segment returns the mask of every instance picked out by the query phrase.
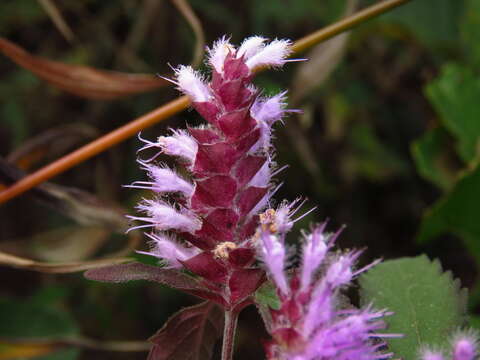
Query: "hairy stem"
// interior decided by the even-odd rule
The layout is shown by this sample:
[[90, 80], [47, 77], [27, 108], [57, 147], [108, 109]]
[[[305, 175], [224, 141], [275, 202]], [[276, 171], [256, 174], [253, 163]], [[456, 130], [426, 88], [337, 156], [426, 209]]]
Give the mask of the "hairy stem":
[[[39, 184], [48, 180], [53, 177], [62, 173], [80, 163], [104, 151], [122, 141], [136, 134], [141, 130], [149, 127], [160, 121], [165, 119], [187, 108], [190, 104], [189, 99], [183, 96], [162, 106], [151, 112], [117, 129], [63, 157], [27, 176], [4, 190], [0, 192], [0, 204], [5, 202], [29, 190]], [[361, 11], [300, 39], [293, 44], [292, 49], [292, 55], [297, 54], [321, 42], [331, 38], [350, 29], [355, 26], [396, 7], [408, 2], [412, 0], [386, 0], [365, 9]]]
[[222, 355], [221, 360], [233, 360], [234, 343], [236, 330], [238, 319], [238, 311], [225, 311], [225, 320], [223, 340], [222, 349]]

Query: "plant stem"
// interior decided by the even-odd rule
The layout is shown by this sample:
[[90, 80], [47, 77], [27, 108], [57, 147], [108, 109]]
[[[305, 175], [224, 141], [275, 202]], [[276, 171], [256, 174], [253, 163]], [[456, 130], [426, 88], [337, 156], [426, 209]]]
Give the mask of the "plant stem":
[[233, 360], [234, 342], [238, 319], [238, 311], [225, 311], [225, 320], [223, 340], [222, 349], [222, 355], [221, 360]]
[[[134, 135], [140, 131], [187, 108], [190, 103], [188, 97], [182, 96], [103, 136], [27, 176], [0, 192], [0, 204], [5, 202], [29, 190], [39, 184], [106, 150], [116, 144]], [[358, 12], [335, 23], [302, 38], [295, 42], [292, 47], [292, 55], [297, 54], [321, 42], [331, 38], [353, 27], [385, 12], [412, 0], [386, 0]]]

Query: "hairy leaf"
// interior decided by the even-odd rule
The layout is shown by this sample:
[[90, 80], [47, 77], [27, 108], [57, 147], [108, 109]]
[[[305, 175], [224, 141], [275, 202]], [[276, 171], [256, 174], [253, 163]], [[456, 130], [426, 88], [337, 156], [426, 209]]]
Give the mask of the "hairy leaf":
[[160, 330], [149, 339], [154, 344], [148, 357], [148, 360], [209, 360], [212, 358], [214, 345], [221, 336], [223, 331], [224, 316], [222, 310], [214, 303], [207, 301], [197, 305], [185, 308], [174, 314]]
[[126, 264], [114, 265], [90, 270], [85, 273], [85, 277], [92, 280], [103, 282], [112, 282], [116, 283], [125, 282], [136, 280], [144, 280], [156, 282], [176, 288], [183, 289], [200, 289], [200, 287], [195, 279], [175, 269], [166, 269], [156, 266], [152, 266], [139, 263], [130, 263]]
[[418, 350], [422, 345], [441, 346], [445, 343], [447, 336], [458, 327], [464, 325], [465, 320], [466, 292], [460, 290], [459, 280], [453, 280], [451, 272], [443, 273], [438, 261], [431, 262], [425, 255], [413, 258], [404, 258], [386, 261], [380, 264], [360, 277], [361, 299], [363, 304], [371, 304], [378, 309], [387, 309], [395, 313], [385, 319], [388, 325], [388, 332], [401, 334], [405, 337], [388, 340], [390, 350], [394, 353], [396, 358], [411, 359], [416, 359]]
[[0, 52], [22, 67], [32, 72], [39, 77], [47, 81], [51, 84], [63, 90], [78, 96], [94, 99], [114, 99], [119, 97], [126, 96], [153, 90], [168, 84], [166, 80], [150, 75], [136, 74], [131, 74], [102, 70], [98, 70], [87, 66], [71, 65], [49, 60], [36, 56], [32, 55], [20, 47], [4, 38], [0, 37]]

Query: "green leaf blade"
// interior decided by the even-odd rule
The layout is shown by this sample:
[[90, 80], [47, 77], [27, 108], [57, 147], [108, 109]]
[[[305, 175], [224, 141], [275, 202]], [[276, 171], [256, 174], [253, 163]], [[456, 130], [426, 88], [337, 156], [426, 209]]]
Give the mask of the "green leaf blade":
[[390, 350], [394, 352], [395, 356], [405, 359], [416, 359], [420, 348], [424, 345], [437, 346], [443, 346], [451, 332], [464, 323], [465, 319], [466, 293], [459, 290], [459, 283], [453, 280], [451, 273], [442, 273], [441, 267], [438, 262], [431, 262], [425, 255], [414, 258], [403, 258], [395, 260], [386, 261], [378, 265], [360, 278], [360, 283], [362, 290], [362, 303], [367, 304], [373, 304], [374, 308], [391, 310], [395, 314], [387, 318], [388, 332], [393, 333], [404, 334], [403, 338], [388, 340]]

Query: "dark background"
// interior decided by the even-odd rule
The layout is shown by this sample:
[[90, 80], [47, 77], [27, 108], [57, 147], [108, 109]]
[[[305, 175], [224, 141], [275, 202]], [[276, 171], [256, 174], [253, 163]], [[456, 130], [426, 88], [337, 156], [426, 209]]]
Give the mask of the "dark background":
[[[276, 177], [284, 183], [275, 198], [292, 200], [300, 196], [308, 199], [307, 208], [318, 205], [318, 209], [297, 223], [290, 239], [295, 243], [300, 229], [329, 217], [331, 231], [346, 223], [347, 227], [338, 242], [340, 248], [365, 248], [364, 263], [379, 257], [387, 259], [426, 253], [430, 258], [439, 258], [445, 270], [451, 270], [474, 294], [469, 309], [476, 314], [477, 234], [459, 225], [419, 244], [417, 236], [430, 206], [447, 197], [465, 174], [476, 169], [476, 157], [467, 161], [455, 151], [459, 138], [426, 88], [440, 78], [447, 63], [472, 70], [465, 75], [464, 82], [479, 84], [471, 33], [480, 33], [480, 19], [473, 0], [414, 0], [403, 7], [353, 29], [344, 45], [338, 40], [309, 55], [309, 63], [289, 63], [281, 71], [268, 71], [258, 76], [256, 83], [272, 94], [286, 88], [304, 114], [288, 116], [276, 129], [277, 164], [290, 166]], [[170, 1], [124, 0], [54, 1], [56, 6], [75, 37], [67, 42], [39, 0], [3, 0], [0, 4], [0, 35], [35, 55], [61, 62], [132, 73], [169, 74], [170, 67], [191, 62], [195, 39], [188, 24]], [[100, 340], [144, 340], [154, 333], [175, 310], [198, 301], [175, 290], [141, 282], [118, 285], [105, 285], [85, 280], [81, 273], [56, 275], [4, 267], [0, 268], [0, 320], [0, 337], [18, 338], [62, 333], [77, 334]], [[0, 57], [0, 156], [5, 158], [37, 137], [40, 145], [24, 152], [23, 160], [15, 163], [30, 172], [178, 96], [172, 86], [110, 101], [86, 99], [61, 91], [4, 57]], [[127, 236], [104, 225], [83, 226], [57, 206], [40, 202], [31, 192], [0, 206], [0, 251], [43, 261], [81, 260], [106, 254], [125, 246]], [[203, 25], [207, 45], [226, 33], [236, 43], [253, 34], [296, 40], [339, 19], [345, 11], [345, 0], [282, 0], [240, 1], [190, 0], [190, 4]], [[145, 177], [135, 161], [140, 141], [134, 137], [52, 179], [54, 183], [88, 191], [106, 203], [122, 207], [121, 213], [130, 213], [142, 194], [120, 186]], [[266, 336], [254, 307], [242, 313], [238, 334], [238, 359], [262, 359], [261, 338]], [[415, 142], [433, 130], [442, 132], [442, 143], [431, 157], [439, 161], [431, 164], [448, 180], [443, 187], [429, 179], [414, 152]], [[145, 359], [146, 353], [62, 350], [43, 359]], [[166, 133], [167, 128], [199, 123], [199, 116], [189, 109], [141, 133], [150, 140]], [[452, 108], [453, 113], [480, 113], [476, 100]], [[298, 71], [308, 65], [314, 68], [311, 76], [301, 80]], [[480, 97], [480, 85], [473, 88], [472, 100]], [[0, 340], [0, 359], [30, 358], [23, 356], [2, 357], [2, 344]], [[357, 9], [376, 2], [358, 0]], [[45, 141], [54, 131], [64, 134]], [[470, 216], [478, 209], [469, 204]], [[461, 206], [447, 211], [462, 212]], [[470, 198], [475, 198], [480, 191], [473, 191]], [[342, 50], [335, 56], [335, 46]]]

